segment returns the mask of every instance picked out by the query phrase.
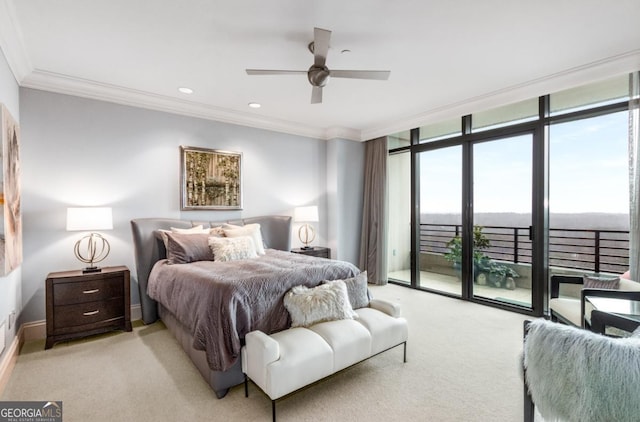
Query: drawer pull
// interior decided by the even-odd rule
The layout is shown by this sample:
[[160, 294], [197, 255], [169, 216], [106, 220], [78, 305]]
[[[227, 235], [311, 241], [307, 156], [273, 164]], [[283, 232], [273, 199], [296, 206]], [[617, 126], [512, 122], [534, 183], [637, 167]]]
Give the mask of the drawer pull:
[[84, 312], [83, 315], [86, 316], [90, 316], [95, 315], [99, 313], [99, 310], [93, 310], [95, 311]]
[[85, 290], [84, 289], [83, 294], [91, 294], [96, 293], [100, 291], [100, 289], [94, 289], [90, 290]]

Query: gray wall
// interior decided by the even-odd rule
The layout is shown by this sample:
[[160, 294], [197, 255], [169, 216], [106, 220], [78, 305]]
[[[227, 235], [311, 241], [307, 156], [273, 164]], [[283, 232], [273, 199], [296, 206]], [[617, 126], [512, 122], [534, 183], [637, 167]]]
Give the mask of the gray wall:
[[364, 182], [364, 157], [365, 143], [336, 139], [328, 141], [327, 152], [327, 192], [329, 224], [328, 233], [330, 240], [328, 246], [332, 247], [332, 256], [336, 259], [348, 261], [358, 265], [359, 260]]
[[[107, 205], [113, 208], [114, 230], [103, 232], [111, 244], [111, 254], [101, 265], [126, 265], [135, 270], [129, 220], [141, 217], [160, 217], [215, 220], [271, 214], [292, 215], [294, 207], [302, 205], [318, 205], [320, 212], [317, 245], [331, 244], [328, 227], [334, 224], [328, 216], [327, 180], [337, 181], [348, 175], [338, 167], [347, 164], [337, 157], [330, 158], [340, 162], [328, 166], [327, 141], [250, 128], [30, 89], [20, 89], [22, 141], [24, 254], [22, 295], [26, 304], [20, 322], [43, 320], [45, 316], [44, 281], [48, 272], [82, 267], [72, 253], [73, 245], [81, 233], [65, 231], [66, 207]], [[180, 211], [179, 206], [179, 145], [195, 146], [243, 152], [244, 211]], [[359, 220], [359, 208], [338, 209], [338, 218], [341, 226]], [[340, 140], [340, 150], [346, 152], [352, 161], [361, 160], [359, 144]], [[353, 242], [336, 242], [338, 256], [357, 257]], [[139, 303], [136, 280], [132, 273], [132, 303]], [[358, 191], [357, 180], [350, 178], [346, 185], [349, 192]], [[292, 236], [293, 246], [300, 246], [297, 236]], [[357, 221], [357, 236], [359, 240], [359, 221]]]
[[[22, 301], [21, 278], [22, 268], [20, 267], [4, 277], [0, 277], [0, 325], [5, 324], [5, 350], [0, 356], [4, 355], [15, 337], [17, 324], [13, 324], [9, 329], [9, 315], [14, 311], [16, 316], [20, 313]], [[5, 105], [14, 119], [20, 124], [19, 101], [19, 92], [18, 85], [9, 67], [4, 54], [0, 50], [0, 102]]]

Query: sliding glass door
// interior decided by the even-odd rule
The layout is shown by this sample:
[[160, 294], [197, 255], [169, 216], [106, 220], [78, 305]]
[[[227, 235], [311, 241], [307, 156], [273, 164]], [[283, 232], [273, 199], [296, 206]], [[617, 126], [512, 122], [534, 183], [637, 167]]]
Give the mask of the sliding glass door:
[[461, 206], [462, 178], [462, 147], [458, 145], [419, 153], [417, 161], [419, 177], [419, 252], [418, 256], [419, 272], [418, 286], [457, 296], [461, 296], [461, 233], [462, 217]]
[[491, 139], [490, 140], [473, 144], [473, 282], [473, 297], [488, 299], [529, 308], [532, 302], [531, 276], [532, 246], [530, 229], [532, 225], [532, 159], [533, 133]]

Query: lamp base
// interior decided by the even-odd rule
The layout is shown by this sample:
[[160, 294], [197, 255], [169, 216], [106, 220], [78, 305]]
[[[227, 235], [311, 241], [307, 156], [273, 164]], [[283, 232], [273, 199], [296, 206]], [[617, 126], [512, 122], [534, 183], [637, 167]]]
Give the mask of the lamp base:
[[91, 273], [100, 272], [103, 270], [99, 267], [93, 266], [95, 267], [86, 267], [82, 269], [82, 272], [85, 273]]
[[301, 249], [304, 250], [310, 250], [314, 249], [314, 247], [308, 246], [302, 246]]

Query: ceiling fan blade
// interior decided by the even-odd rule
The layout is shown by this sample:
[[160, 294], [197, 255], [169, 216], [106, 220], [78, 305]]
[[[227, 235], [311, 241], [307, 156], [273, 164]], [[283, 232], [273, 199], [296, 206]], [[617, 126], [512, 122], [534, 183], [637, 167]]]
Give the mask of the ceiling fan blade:
[[331, 70], [329, 75], [333, 78], [350, 78], [359, 79], [382, 80], [387, 80], [390, 75], [390, 71], [380, 71], [358, 70]]
[[320, 67], [326, 66], [325, 64], [328, 52], [330, 39], [331, 35], [331, 31], [323, 29], [318, 28], [314, 28], [314, 44], [313, 48], [314, 54], [314, 65]]
[[311, 104], [323, 103], [322, 102], [322, 89], [321, 87], [317, 87], [313, 86], [312, 91]]
[[246, 69], [246, 73], [249, 75], [278, 75], [301, 74], [307, 74], [307, 71], [289, 70], [278, 70], [256, 69]]

